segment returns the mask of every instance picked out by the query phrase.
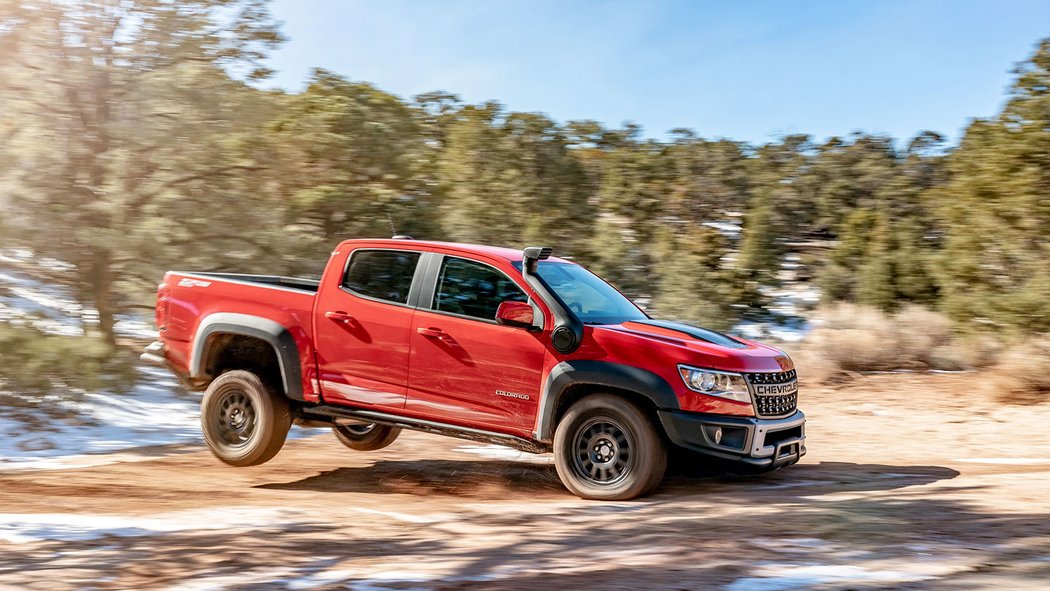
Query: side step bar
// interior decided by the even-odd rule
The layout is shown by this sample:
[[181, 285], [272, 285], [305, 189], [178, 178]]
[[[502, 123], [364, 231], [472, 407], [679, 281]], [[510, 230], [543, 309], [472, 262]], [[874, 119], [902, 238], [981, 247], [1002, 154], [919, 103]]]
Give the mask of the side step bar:
[[516, 436], [432, 421], [407, 417], [371, 410], [356, 409], [325, 405], [303, 407], [301, 411], [305, 420], [317, 419], [317, 415], [329, 418], [344, 418], [375, 423], [459, 438], [468, 440], [502, 445], [532, 453], [545, 453], [550, 451], [548, 446]]

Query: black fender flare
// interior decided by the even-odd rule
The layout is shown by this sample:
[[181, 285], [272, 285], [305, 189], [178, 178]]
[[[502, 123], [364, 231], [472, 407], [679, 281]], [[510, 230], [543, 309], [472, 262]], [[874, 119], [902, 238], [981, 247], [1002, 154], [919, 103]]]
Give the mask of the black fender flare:
[[659, 375], [644, 369], [620, 363], [599, 361], [576, 360], [561, 362], [551, 370], [546, 379], [541, 392], [535, 428], [533, 435], [537, 441], [548, 442], [553, 440], [555, 413], [562, 394], [570, 387], [583, 384], [629, 391], [649, 399], [661, 410], [678, 410], [680, 406], [677, 396], [669, 383]]
[[286, 396], [295, 400], [304, 401], [302, 385], [300, 359], [298, 347], [294, 338], [287, 328], [272, 320], [256, 316], [234, 313], [216, 313], [206, 316], [200, 323], [193, 340], [189, 367], [191, 379], [203, 377], [206, 371], [206, 360], [209, 353], [209, 342], [214, 335], [231, 334], [257, 338], [271, 345], [275, 351]]

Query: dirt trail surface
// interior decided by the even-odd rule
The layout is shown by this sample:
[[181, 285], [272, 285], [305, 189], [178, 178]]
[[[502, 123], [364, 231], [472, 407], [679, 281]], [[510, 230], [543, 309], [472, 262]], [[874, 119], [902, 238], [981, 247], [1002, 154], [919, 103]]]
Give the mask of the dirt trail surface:
[[76, 469], [0, 472], [0, 587], [16, 589], [552, 589], [728, 589], [734, 591], [775, 591], [791, 589], [1050, 589], [1050, 406], [1000, 406], [992, 399], [970, 393], [979, 375], [870, 375], [843, 389], [805, 389], [802, 399], [808, 418], [809, 455], [798, 465], [764, 476], [738, 477], [683, 455], [656, 496], [632, 502], [604, 503], [579, 500], [563, 491], [546, 456], [496, 457], [502, 449], [408, 432], [386, 450], [368, 453], [346, 450], [329, 434], [291, 441], [275, 460], [258, 468], [234, 469], [220, 464], [201, 446], [150, 448], [113, 457], [111, 463]]

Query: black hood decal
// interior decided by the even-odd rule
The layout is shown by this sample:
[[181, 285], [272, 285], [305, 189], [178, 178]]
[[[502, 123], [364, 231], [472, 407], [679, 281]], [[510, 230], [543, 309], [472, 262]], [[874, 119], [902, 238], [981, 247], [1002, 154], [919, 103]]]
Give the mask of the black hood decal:
[[716, 331], [684, 323], [662, 320], [651, 319], [647, 320], [632, 320], [631, 323], [643, 324], [675, 331], [682, 333], [696, 339], [708, 342], [722, 347], [738, 349], [747, 348], [745, 344], [732, 337]]

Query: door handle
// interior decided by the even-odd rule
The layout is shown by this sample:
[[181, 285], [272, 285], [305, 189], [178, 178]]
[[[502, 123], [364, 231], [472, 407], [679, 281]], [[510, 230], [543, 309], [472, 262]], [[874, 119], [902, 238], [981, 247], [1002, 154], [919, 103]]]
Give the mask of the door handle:
[[444, 339], [448, 338], [448, 335], [443, 330], [436, 328], [419, 327], [417, 330], [418, 333], [424, 336], [433, 338]]
[[341, 311], [325, 311], [325, 317], [331, 320], [338, 322], [344, 322], [344, 323], [352, 321], [353, 317], [349, 314], [345, 312]]

